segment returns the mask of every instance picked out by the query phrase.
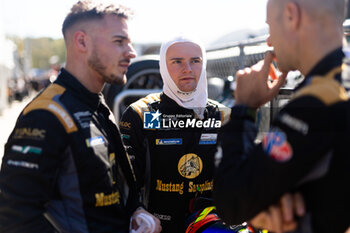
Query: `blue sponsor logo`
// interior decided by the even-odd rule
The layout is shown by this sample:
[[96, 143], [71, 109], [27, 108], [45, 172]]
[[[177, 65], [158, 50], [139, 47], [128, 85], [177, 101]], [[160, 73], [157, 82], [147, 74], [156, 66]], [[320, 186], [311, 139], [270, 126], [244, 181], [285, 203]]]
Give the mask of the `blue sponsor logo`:
[[284, 132], [280, 131], [270, 131], [267, 135], [263, 137], [262, 143], [265, 153], [275, 160], [280, 162], [284, 162], [289, 161], [292, 157], [293, 152], [292, 148], [290, 144], [287, 140], [286, 134]]
[[160, 114], [158, 109], [156, 112], [144, 112], [143, 115], [143, 128], [146, 129], [160, 129], [161, 125], [161, 112]]
[[182, 139], [180, 138], [170, 138], [168, 139], [156, 139], [156, 145], [181, 145], [182, 143]]
[[201, 145], [214, 145], [218, 142], [215, 140], [202, 140], [198, 143]]
[[101, 136], [97, 136], [92, 138], [86, 139], [86, 143], [87, 147], [93, 147], [99, 145], [106, 143], [105, 142], [104, 138]]
[[213, 145], [217, 143], [217, 133], [203, 133], [201, 136], [199, 143], [201, 145]]

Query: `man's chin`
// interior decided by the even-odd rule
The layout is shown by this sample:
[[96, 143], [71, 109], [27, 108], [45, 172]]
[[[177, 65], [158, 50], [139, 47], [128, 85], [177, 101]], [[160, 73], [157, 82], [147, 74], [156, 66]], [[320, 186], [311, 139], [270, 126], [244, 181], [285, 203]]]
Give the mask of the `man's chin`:
[[127, 83], [127, 79], [126, 75], [123, 75], [123, 77], [113, 77], [108, 80], [107, 83], [112, 84], [121, 85], [125, 85]]
[[190, 86], [186, 86], [179, 88], [179, 89], [184, 92], [193, 92], [196, 88], [196, 86], [192, 85], [188, 85]]

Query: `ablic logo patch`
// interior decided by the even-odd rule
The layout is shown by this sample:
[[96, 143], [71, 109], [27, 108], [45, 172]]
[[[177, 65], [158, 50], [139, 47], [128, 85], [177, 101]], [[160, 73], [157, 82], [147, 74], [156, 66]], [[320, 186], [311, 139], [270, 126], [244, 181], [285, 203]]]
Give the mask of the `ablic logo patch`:
[[161, 113], [160, 114], [158, 109], [156, 112], [144, 112], [143, 115], [143, 120], [144, 118], [143, 124], [143, 128], [146, 129], [159, 129], [161, 125], [161, 117], [160, 119]]

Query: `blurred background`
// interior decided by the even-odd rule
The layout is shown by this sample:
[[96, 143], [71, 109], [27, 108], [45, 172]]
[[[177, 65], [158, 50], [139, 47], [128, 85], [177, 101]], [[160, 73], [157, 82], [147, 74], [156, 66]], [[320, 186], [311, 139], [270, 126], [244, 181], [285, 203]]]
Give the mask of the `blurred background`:
[[[119, 116], [130, 103], [148, 93], [158, 91], [162, 88], [162, 81], [159, 74], [158, 55], [161, 42], [173, 36], [181, 33], [193, 35], [203, 42], [207, 50], [208, 61], [207, 65], [209, 97], [229, 106], [234, 104], [233, 92], [235, 88], [235, 74], [237, 70], [253, 64], [262, 58], [268, 48], [265, 41], [268, 31], [265, 21], [267, 0], [178, 0], [174, 1], [164, 0], [101, 0], [107, 3], [113, 3], [126, 5], [134, 11], [134, 16], [129, 22], [129, 31], [138, 56], [131, 65], [127, 74], [128, 82], [124, 87], [106, 85], [103, 91], [106, 101], [118, 120]], [[39, 91], [51, 83], [55, 79], [58, 72], [65, 62], [65, 51], [61, 28], [63, 20], [76, 0], [62, 0], [58, 1], [46, 0], [0, 0], [0, 153], [0, 159], [3, 153], [3, 146], [12, 130], [18, 115], [23, 108], [35, 95]], [[288, 99], [292, 89], [302, 78], [298, 72], [291, 74], [285, 87], [276, 100], [268, 105], [259, 121], [266, 122], [260, 126], [267, 128], [274, 111], [284, 103], [283, 99]], [[350, 22], [346, 26], [350, 30]]]
[[[12, 129], [19, 113], [28, 101], [40, 90], [54, 80], [60, 67], [64, 65], [65, 59], [64, 41], [61, 32], [61, 25], [66, 15], [76, 0], [62, 0], [58, 1], [44, 0], [33, 0], [29, 1], [21, 0], [0, 0], [0, 130], [0, 156], [3, 152], [3, 145]], [[231, 1], [223, 0], [179, 0], [175, 1], [159, 0], [121, 0], [117, 1], [105, 0], [106, 3], [114, 3], [126, 5], [134, 11], [134, 16], [129, 22], [129, 30], [135, 47], [139, 56], [150, 54], [158, 54], [160, 43], [173, 35], [181, 33], [194, 35], [204, 42], [207, 48], [258, 36], [267, 33], [267, 28], [265, 22], [265, 7], [267, 0], [249, 0], [241, 1], [235, 0]], [[114, 90], [111, 97], [113, 99], [118, 91]]]
[[[0, 40], [1, 52], [0, 64], [1, 68], [0, 75], [1, 89], [0, 114], [10, 104], [14, 101], [20, 101], [33, 91], [37, 91], [48, 85], [55, 77], [60, 67], [64, 64], [65, 52], [61, 31], [62, 22], [76, 0], [49, 1], [45, 0], [34, 0], [30, 1], [20, 0], [14, 0], [10, 1], [0, 0]], [[225, 1], [200, 0], [189, 1], [185, 0], [170, 1], [154, 0], [123, 0], [117, 1], [105, 0], [106, 3], [119, 3], [130, 7], [134, 12], [134, 16], [130, 21], [129, 28], [132, 39], [139, 56], [147, 54], [158, 54], [160, 43], [173, 35], [181, 33], [190, 34], [199, 38], [208, 48], [214, 46], [266, 34], [267, 30], [265, 22], [265, 10], [266, 0]]]

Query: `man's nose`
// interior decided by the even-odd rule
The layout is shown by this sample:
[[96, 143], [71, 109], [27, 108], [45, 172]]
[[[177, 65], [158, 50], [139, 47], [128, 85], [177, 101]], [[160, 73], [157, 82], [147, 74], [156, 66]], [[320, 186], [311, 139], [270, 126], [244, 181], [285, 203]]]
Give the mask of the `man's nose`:
[[184, 62], [184, 71], [187, 72], [192, 72], [192, 70], [191, 63], [189, 62]]
[[136, 51], [130, 42], [128, 45], [125, 53], [128, 58], [135, 58], [137, 55]]

